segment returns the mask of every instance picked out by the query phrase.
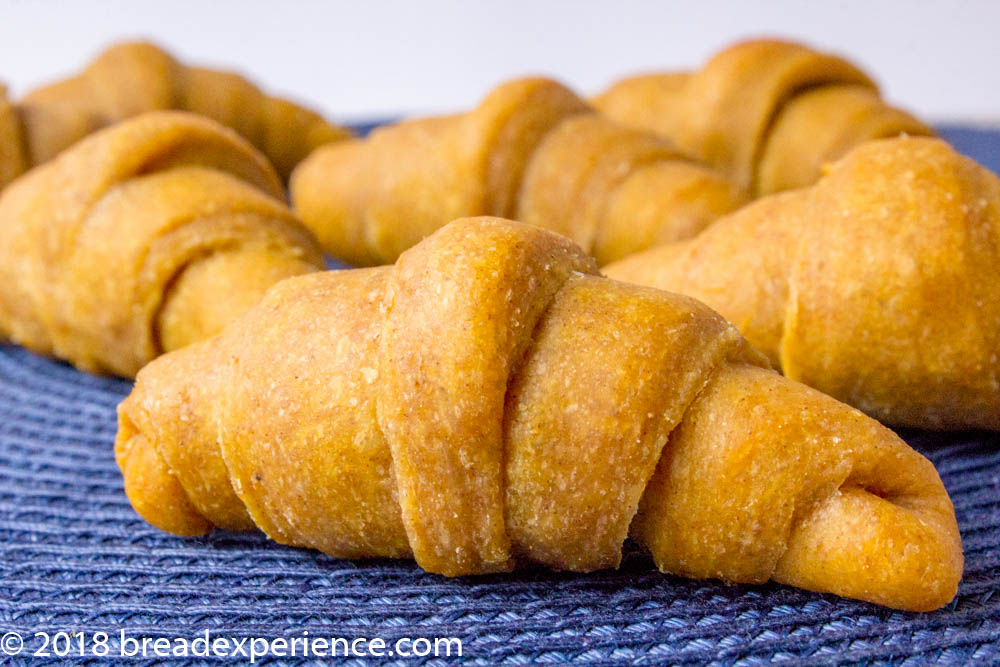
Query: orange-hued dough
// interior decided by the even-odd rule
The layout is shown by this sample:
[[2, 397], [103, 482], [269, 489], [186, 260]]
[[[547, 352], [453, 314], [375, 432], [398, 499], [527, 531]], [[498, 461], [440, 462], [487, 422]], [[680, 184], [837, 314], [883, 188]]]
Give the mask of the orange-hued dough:
[[1000, 428], [1000, 287], [990, 278], [1000, 261], [1000, 178], [936, 138], [896, 138], [865, 143], [832, 166], [828, 174], [813, 187], [766, 197], [719, 221], [694, 239], [653, 249], [605, 267], [610, 277], [692, 295], [713, 307], [737, 325], [748, 339], [788, 375], [893, 425], [932, 428]]
[[28, 163], [23, 144], [20, 116], [16, 107], [9, 99], [6, 87], [0, 84], [0, 190], [27, 169]]
[[[264, 153], [285, 180], [299, 162], [317, 147], [349, 137], [349, 132], [328, 122], [315, 112], [283, 99], [269, 96], [244, 78], [234, 73], [184, 65], [158, 46], [147, 42], [124, 42], [107, 48], [78, 74], [30, 92], [16, 105], [11, 105], [7, 112], [17, 125], [17, 143], [0, 148], [0, 188], [30, 166], [44, 162], [95, 130], [150, 111], [161, 110], [183, 110], [206, 116], [235, 130]], [[4, 139], [4, 100], [0, 90], [0, 139]], [[15, 147], [21, 155], [19, 169], [6, 153]]]
[[931, 135], [933, 130], [909, 114], [886, 104], [869, 76], [843, 58], [819, 52], [797, 43], [774, 40], [752, 40], [736, 44], [716, 54], [703, 68], [693, 72], [646, 74], [621, 80], [591, 101], [599, 110], [619, 122], [667, 137], [684, 151], [725, 172], [733, 182], [759, 195], [810, 185], [820, 178], [823, 166], [867, 140], [905, 135]]
[[413, 557], [426, 570], [451, 576], [502, 571], [526, 561], [574, 572], [616, 567], [628, 534], [647, 547], [663, 571], [742, 582], [775, 580], [910, 610], [931, 610], [952, 600], [964, 564], [951, 502], [932, 465], [887, 429], [854, 409], [773, 372], [730, 324], [694, 299], [601, 278], [593, 261], [567, 239], [536, 227], [492, 217], [453, 221], [400, 257], [396, 266], [312, 274], [284, 280], [217, 337], [163, 356], [141, 370], [131, 395], [120, 405], [116, 452], [130, 500], [146, 521], [180, 535], [256, 526], [281, 543], [318, 549], [338, 558]]
[[323, 147], [297, 168], [290, 183], [295, 208], [329, 253], [357, 266], [391, 263], [405, 250], [456, 217], [484, 214], [511, 217], [568, 235], [602, 264], [660, 243], [688, 237], [746, 201], [746, 195], [718, 173], [684, 157], [665, 139], [621, 126], [594, 112], [570, 90], [549, 79], [529, 78], [509, 82], [496, 88], [473, 110], [465, 114], [412, 120], [375, 130], [370, 137]]
[[206, 118], [182, 112], [152, 112], [95, 133], [51, 161], [22, 176], [0, 193], [0, 337], [67, 360], [83, 370], [131, 375], [158, 354], [213, 335], [230, 320], [248, 310], [269, 287], [281, 279], [322, 268], [322, 256], [314, 240], [286, 206], [280, 180], [265, 158], [234, 132]]

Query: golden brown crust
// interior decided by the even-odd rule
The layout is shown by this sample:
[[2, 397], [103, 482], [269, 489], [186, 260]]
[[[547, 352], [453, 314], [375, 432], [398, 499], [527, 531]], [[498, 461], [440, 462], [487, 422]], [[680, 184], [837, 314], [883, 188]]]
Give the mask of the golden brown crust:
[[19, 111], [8, 99], [6, 87], [0, 84], [0, 190], [22, 173], [27, 167], [27, 159], [24, 153], [24, 143], [22, 135], [22, 126]]
[[665, 571], [745, 582], [777, 580], [911, 610], [935, 609], [952, 599], [962, 570], [961, 546], [950, 501], [932, 466], [887, 429], [857, 411], [761, 367], [765, 362], [726, 321], [691, 298], [615, 282], [591, 274], [594, 264], [564, 239], [531, 226], [495, 218], [457, 220], [405, 254], [395, 267], [311, 274], [280, 282], [249, 313], [215, 338], [165, 356], [145, 367], [119, 411], [120, 429], [116, 449], [132, 504], [150, 523], [181, 534], [199, 531], [192, 509], [222, 498], [202, 514], [234, 523], [239, 501], [257, 526], [282, 543], [313, 547], [338, 557], [414, 556], [423, 568], [450, 575], [503, 571], [516, 559], [577, 571], [617, 566], [629, 528]]
[[100, 54], [79, 74], [28, 93], [18, 106], [22, 114], [25, 151], [33, 165], [44, 162], [88, 134], [100, 128], [150, 111], [170, 109], [188, 111], [209, 117], [235, 130], [261, 150], [275, 166], [284, 180], [296, 165], [318, 146], [348, 138], [349, 132], [328, 122], [314, 112], [285, 100], [268, 96], [241, 76], [233, 73], [183, 65], [158, 46], [145, 42], [125, 42], [111, 47]]
[[529, 78], [512, 81], [495, 88], [478, 107], [462, 115], [413, 120], [375, 130], [366, 140], [339, 144], [320, 149], [297, 169], [290, 184], [295, 207], [329, 252], [355, 265], [387, 263], [454, 218], [472, 215], [511, 216], [567, 235], [603, 263], [660, 241], [675, 240], [697, 232], [721, 214], [745, 203], [745, 194], [717, 173], [685, 158], [665, 139], [619, 126], [593, 111], [569, 89], [549, 79]]
[[471, 132], [483, 137], [483, 150], [477, 158], [485, 164], [485, 188], [489, 198], [486, 214], [509, 218], [519, 205], [519, 193], [529, 165], [534, 161], [536, 148], [555, 128], [563, 126], [567, 120], [590, 111], [586, 103], [569, 89], [544, 78], [529, 77], [512, 81], [493, 90], [470, 115]]
[[[0, 321], [0, 335], [35, 350], [67, 359], [82, 369], [130, 375], [163, 350], [214, 334], [224, 323], [247, 308], [276, 280], [323, 266], [316, 243], [284, 205], [282, 185], [265, 158], [234, 133], [205, 118], [178, 112], [153, 112], [97, 133], [14, 182], [0, 194]], [[209, 272], [204, 263], [220, 265], [219, 253], [246, 253], [241, 259]]]
[[648, 251], [606, 267], [611, 277], [694, 295], [726, 316], [789, 377], [807, 383], [890, 424], [936, 428], [1000, 428], [1000, 371], [995, 352], [1000, 344], [1000, 292], [987, 277], [999, 261], [997, 235], [1000, 231], [1000, 178], [935, 138], [898, 138], [865, 143], [831, 168], [829, 175], [813, 187], [764, 198], [723, 219], [694, 239]]
[[[190, 357], [186, 364], [182, 356], [167, 372], [158, 374], [132, 390], [136, 401], [157, 401], [161, 411], [175, 416], [166, 423], [156, 415], [140, 411], [130, 412], [130, 419], [120, 414], [116, 450], [120, 467], [130, 470], [125, 493], [136, 495], [146, 504], [147, 512], [163, 512], [172, 532], [184, 535], [202, 534], [214, 526], [236, 531], [251, 529], [254, 524], [229, 483], [229, 472], [217, 448], [181, 447], [166, 448], [158, 445], [166, 428], [180, 442], [199, 442], [213, 436], [215, 426], [210, 414], [216, 401], [213, 392], [218, 386], [218, 373], [212, 369], [202, 369]], [[197, 373], [200, 381], [191, 384], [192, 373]], [[172, 474], [178, 470], [186, 471], [184, 475]]]
[[742, 582], [776, 581], [918, 611], [933, 609], [952, 598], [963, 559], [952, 506], [931, 463], [872, 419], [800, 384], [769, 374], [765, 383], [761, 371], [744, 365], [723, 365], [688, 411], [672, 438], [648, 487], [632, 530], [634, 537], [649, 546], [660, 569], [697, 577], [720, 577]]
[[831, 85], [802, 92], [786, 103], [768, 136], [757, 165], [756, 192], [772, 193], [811, 185], [819, 180], [825, 167], [847, 154], [853, 148], [867, 141], [904, 135], [933, 135], [931, 129], [908, 114], [885, 103], [876, 90], [865, 86]]
[[[400, 257], [388, 282], [381, 345], [378, 408], [379, 425], [390, 446], [400, 493], [399, 498], [411, 548], [422, 567], [449, 575], [506, 570], [512, 566], [503, 510], [503, 421], [508, 384], [526, 352], [538, 319], [573, 272], [597, 273], [594, 263], [567, 239], [551, 234], [502, 225], [449, 225]], [[455, 329], [464, 333], [447, 346], [439, 343]]]
[[684, 151], [724, 171], [734, 183], [760, 195], [815, 183], [825, 162], [841, 158], [850, 148], [868, 140], [904, 134], [933, 135], [932, 129], [906, 113], [887, 105], [880, 97], [874, 81], [847, 60], [791, 42], [764, 39], [741, 42], [719, 52], [697, 72], [642, 75], [619, 82], [593, 100], [596, 106], [615, 120], [668, 137]]
[[629, 126], [650, 131], [662, 137], [673, 137], [679, 135], [683, 113], [681, 99], [691, 74], [686, 72], [668, 72], [643, 74], [627, 77], [616, 82], [603, 93], [591, 99], [593, 106], [606, 115]]
[[649, 164], [684, 159], [674, 147], [653, 135], [636, 131], [608, 122], [598, 114], [585, 114], [565, 120], [550, 132], [536, 149], [522, 186], [515, 217], [521, 221], [546, 227], [571, 238], [583, 248], [595, 250], [594, 244], [609, 197], [636, 170]]

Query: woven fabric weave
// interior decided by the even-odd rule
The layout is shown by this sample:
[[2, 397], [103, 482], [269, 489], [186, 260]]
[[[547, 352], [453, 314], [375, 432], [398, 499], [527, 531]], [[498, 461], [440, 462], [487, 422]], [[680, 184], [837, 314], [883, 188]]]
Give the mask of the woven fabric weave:
[[[128, 382], [80, 373], [67, 366], [6, 344], [0, 347], [0, 633], [17, 632], [24, 636], [25, 650], [16, 658], [0, 656], [13, 664], [110, 662], [107, 657], [28, 658], [41, 644], [34, 632], [111, 633], [110, 657], [118, 656], [121, 630], [129, 637], [193, 638], [208, 629], [213, 636], [304, 637], [383, 638], [390, 646], [398, 638], [454, 637], [463, 640], [462, 659], [474, 664], [521, 664], [538, 662], [759, 664], [774, 661], [832, 664], [861, 661], [890, 664], [1000, 663], [1000, 498], [1000, 435], [977, 433], [943, 435], [907, 431], [903, 436], [935, 463], [955, 503], [966, 555], [966, 572], [955, 601], [936, 613], [911, 614], [777, 585], [732, 586], [710, 581], [693, 581], [658, 573], [646, 556], [629, 544], [621, 570], [580, 576], [532, 570], [507, 575], [451, 580], [425, 573], [409, 562], [336, 560], [314, 552], [279, 546], [258, 534], [218, 534], [187, 540], [161, 533], [138, 518], [128, 504], [112, 454], [116, 404], [130, 391]], [[945, 134], [961, 149], [1000, 171], [1000, 132], [945, 127]], [[422, 661], [435, 664], [449, 661], [427, 657]]]

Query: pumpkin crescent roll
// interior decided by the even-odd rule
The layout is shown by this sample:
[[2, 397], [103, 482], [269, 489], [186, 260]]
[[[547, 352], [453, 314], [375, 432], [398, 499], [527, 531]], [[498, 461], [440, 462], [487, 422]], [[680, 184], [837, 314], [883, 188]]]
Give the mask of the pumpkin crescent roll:
[[322, 256], [312, 237], [283, 203], [283, 186], [266, 159], [235, 133], [205, 118], [181, 112], [152, 112], [93, 134], [56, 158], [20, 177], [0, 194], [0, 337], [67, 360], [82, 369], [130, 376], [156, 355], [216, 333], [226, 322], [250, 307], [271, 285], [289, 276], [322, 268]]
[[394, 266], [320, 273], [284, 280], [219, 336], [157, 359], [139, 373], [133, 393], [120, 405], [116, 455], [132, 505], [148, 522], [178, 535], [198, 535], [213, 529], [260, 529], [283, 544], [314, 548], [339, 558], [412, 557], [426, 570], [451, 576], [510, 570], [519, 560], [577, 572], [617, 566], [628, 534], [647, 547], [663, 571], [742, 582], [778, 581], [910, 610], [932, 610], [952, 600], [964, 563], [952, 504], [933, 466], [886, 428], [852, 408], [772, 372], [732, 326], [694, 299], [599, 278], [594, 262], [564, 237], [531, 226], [490, 217], [456, 220], [404, 254]]
[[595, 106], [614, 120], [670, 138], [682, 150], [725, 172], [732, 180], [758, 196], [813, 184], [820, 176], [823, 165], [840, 157], [864, 141], [901, 135], [931, 135], [934, 131], [911, 115], [884, 103], [873, 80], [848, 61], [795, 43], [772, 40], [751, 40], [734, 45], [716, 54], [703, 68], [691, 73], [682, 72], [642, 75], [624, 79], [593, 100]]
[[[184, 110], [207, 116], [235, 130], [261, 150], [275, 166], [285, 180], [296, 164], [318, 146], [347, 138], [351, 132], [331, 124], [316, 113], [286, 100], [270, 96], [236, 73], [183, 65], [158, 46], [145, 42], [127, 42], [112, 46], [100, 54], [79, 74], [28, 93], [20, 103], [8, 109], [7, 113], [15, 112], [19, 123], [20, 149], [25, 168], [46, 161], [91, 132], [145, 112], [157, 110]], [[0, 162], [0, 189], [5, 184], [3, 172], [12, 170], [11, 165]], [[3, 124], [3, 104], [0, 100], [0, 129]]]
[[747, 338], [788, 375], [893, 425], [932, 428], [982, 428], [1000, 431], [1000, 285], [992, 278], [1000, 261], [1000, 178], [936, 138], [903, 138], [872, 141], [853, 150], [813, 187], [766, 197], [719, 221], [696, 238], [646, 251], [607, 267], [609, 277], [684, 293], [698, 298], [738, 325]]
[[300, 165], [290, 182], [294, 207], [328, 252], [356, 266], [391, 263], [405, 250], [456, 217], [487, 214], [514, 218], [566, 234], [603, 263], [660, 243], [691, 236], [713, 220], [745, 202], [745, 195], [715, 172], [684, 157], [666, 140], [618, 125], [597, 114], [569, 89], [549, 79], [529, 78], [511, 81], [493, 90], [476, 109], [461, 115], [413, 120], [374, 130], [370, 137], [323, 147]]

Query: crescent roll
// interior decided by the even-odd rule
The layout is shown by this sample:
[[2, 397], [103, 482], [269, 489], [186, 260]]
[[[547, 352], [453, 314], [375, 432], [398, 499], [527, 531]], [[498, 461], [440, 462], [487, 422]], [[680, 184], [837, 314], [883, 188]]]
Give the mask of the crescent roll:
[[80, 139], [98, 129], [149, 111], [162, 110], [183, 110], [209, 117], [235, 130], [264, 153], [285, 180], [302, 159], [319, 146], [350, 137], [350, 132], [327, 121], [317, 113], [286, 100], [268, 95], [238, 74], [182, 64], [159, 46], [147, 42], [124, 42], [110, 47], [100, 54], [79, 74], [29, 92], [17, 105], [5, 104], [0, 90], [0, 138], [4, 137], [3, 123], [15, 124], [17, 141], [8, 145], [7, 150], [18, 150], [20, 161], [5, 161], [4, 148], [0, 148], [0, 188], [13, 179], [4, 172], [19, 172], [50, 159]]
[[291, 188], [294, 207], [328, 252], [356, 266], [391, 263], [405, 250], [456, 217], [487, 214], [513, 218], [563, 233], [604, 263], [663, 242], [689, 237], [717, 218], [743, 204], [747, 197], [718, 173], [688, 159], [664, 139], [619, 125], [596, 113], [566, 87], [549, 79], [529, 78], [509, 82], [496, 88], [473, 110], [461, 115], [413, 120], [375, 130], [368, 138], [324, 146], [301, 164], [292, 177]]
[[140, 372], [134, 390], [120, 406], [116, 454], [131, 504], [146, 521], [180, 536], [257, 527], [277, 541], [345, 558], [412, 557], [426, 570], [450, 576], [507, 571], [520, 561], [564, 570], [587, 571], [619, 565], [623, 540], [630, 535], [647, 548], [662, 571], [741, 582], [777, 581], [911, 610], [937, 609], [953, 598], [964, 562], [952, 505], [934, 467], [889, 430], [854, 409], [771, 371], [731, 324], [692, 298], [602, 279], [593, 260], [567, 239], [536, 227], [494, 218], [456, 220], [400, 256], [395, 266], [305, 275], [283, 281], [219, 336], [159, 358]]
[[816, 51], [801, 44], [775, 40], [753, 40], [739, 43], [718, 53], [698, 71], [642, 75], [624, 79], [592, 101], [597, 108], [617, 121], [667, 137], [684, 151], [723, 171], [732, 181], [759, 196], [812, 184], [820, 177], [823, 166], [865, 141], [902, 135], [931, 135], [934, 131], [910, 114], [886, 104], [870, 77], [844, 58]]
[[0, 193], [0, 337], [71, 362], [80, 369], [131, 376], [156, 355], [214, 334], [232, 318], [248, 309], [269, 287], [283, 278], [323, 268], [322, 255], [313, 238], [285, 205], [282, 183], [266, 159], [234, 132], [206, 118], [182, 112], [151, 112], [91, 135], [51, 161], [22, 176]]

